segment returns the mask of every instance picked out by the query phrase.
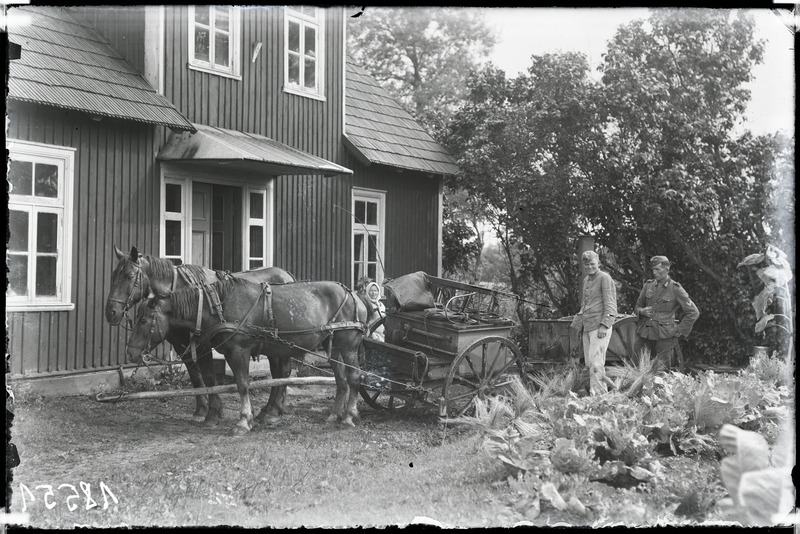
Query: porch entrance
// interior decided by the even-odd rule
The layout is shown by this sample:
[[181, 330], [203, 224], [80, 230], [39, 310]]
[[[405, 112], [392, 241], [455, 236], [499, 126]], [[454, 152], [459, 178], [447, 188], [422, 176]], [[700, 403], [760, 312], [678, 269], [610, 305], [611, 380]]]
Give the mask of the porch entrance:
[[240, 271], [245, 268], [242, 263], [242, 233], [243, 221], [241, 217], [243, 192], [241, 187], [199, 182], [192, 182], [192, 190], [191, 263], [219, 270]]

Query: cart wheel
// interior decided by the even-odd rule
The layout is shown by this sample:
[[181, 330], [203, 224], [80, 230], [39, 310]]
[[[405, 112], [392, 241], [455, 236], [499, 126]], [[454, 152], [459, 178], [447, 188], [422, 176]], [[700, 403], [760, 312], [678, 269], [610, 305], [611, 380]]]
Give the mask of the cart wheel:
[[475, 399], [479, 398], [483, 399], [501, 392], [508, 383], [511, 376], [517, 374], [525, 383], [527, 378], [524, 372], [524, 359], [516, 344], [506, 338], [495, 336], [478, 339], [458, 355], [449, 370], [442, 393], [445, 403], [440, 410], [440, 418], [450, 418], [474, 414]]
[[359, 392], [366, 403], [371, 407], [376, 410], [393, 412], [405, 408], [409, 405], [408, 401], [404, 398], [397, 396], [390, 392], [379, 389], [360, 386]]

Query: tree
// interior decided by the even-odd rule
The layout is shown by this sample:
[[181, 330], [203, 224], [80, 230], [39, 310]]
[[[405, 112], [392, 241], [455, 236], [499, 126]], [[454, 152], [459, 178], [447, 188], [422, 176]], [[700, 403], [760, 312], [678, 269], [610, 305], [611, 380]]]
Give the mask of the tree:
[[420, 121], [431, 129], [437, 130], [463, 95], [464, 81], [469, 74], [488, 54], [495, 44], [495, 37], [485, 24], [479, 11], [454, 8], [367, 8], [361, 17], [348, 19], [348, 50], [352, 57], [363, 66]]
[[[491, 206], [489, 219], [506, 256], [512, 291], [525, 300], [538, 290], [543, 290], [563, 316], [578, 311], [577, 286], [580, 275], [575, 257], [575, 238], [586, 230], [587, 220], [583, 215], [586, 211], [591, 177], [586, 171], [603, 142], [602, 120], [595, 104], [599, 98], [597, 85], [589, 79], [587, 59], [582, 54], [566, 53], [533, 57], [529, 73], [509, 81], [503, 71], [490, 64], [469, 80], [466, 101], [451, 119], [445, 144], [457, 157], [462, 171], [454, 182]], [[520, 321], [526, 323], [532, 311], [522, 306], [518, 310]]]
[[[681, 281], [702, 312], [691, 340], [695, 349], [741, 362], [751, 341], [747, 294], [737, 282], [736, 262], [750, 251], [765, 248], [777, 139], [736, 133], [750, 95], [746, 85], [751, 79], [753, 66], [761, 61], [763, 44], [753, 39], [754, 21], [746, 12], [682, 9], [678, 10], [653, 10], [647, 21], [635, 21], [620, 28], [611, 41], [601, 69], [609, 131], [608, 144], [594, 172], [595, 202], [587, 213], [599, 240], [614, 252], [617, 265], [616, 275], [629, 286], [640, 286], [648, 276], [646, 258], [660, 253], [673, 259], [675, 278]], [[626, 291], [627, 302], [636, 297], [634, 291]]]

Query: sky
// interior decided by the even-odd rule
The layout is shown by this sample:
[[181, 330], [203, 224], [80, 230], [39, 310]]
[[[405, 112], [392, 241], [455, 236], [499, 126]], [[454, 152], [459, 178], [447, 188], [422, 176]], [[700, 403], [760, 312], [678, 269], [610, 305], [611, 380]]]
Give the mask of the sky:
[[[618, 26], [638, 18], [647, 18], [649, 10], [638, 8], [480, 8], [489, 26], [495, 28], [498, 40], [490, 60], [505, 71], [510, 78], [528, 67], [531, 55], [562, 51], [583, 52], [588, 58], [591, 70], [595, 73], [605, 51], [607, 42], [614, 34]], [[754, 81], [751, 85], [751, 100], [746, 113], [746, 126], [755, 134], [773, 133], [782, 128], [790, 134], [794, 134], [794, 108], [795, 94], [794, 71], [794, 36], [770, 9], [751, 10], [756, 18], [756, 37], [766, 40], [764, 62], [753, 69]], [[784, 14], [791, 13], [787, 5]]]

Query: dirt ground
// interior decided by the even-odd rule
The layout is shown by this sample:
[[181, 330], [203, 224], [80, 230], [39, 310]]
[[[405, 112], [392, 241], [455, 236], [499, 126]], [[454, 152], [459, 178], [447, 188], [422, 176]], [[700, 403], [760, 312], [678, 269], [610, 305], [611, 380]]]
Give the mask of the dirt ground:
[[[375, 410], [359, 400], [361, 419], [355, 430], [325, 423], [334, 397], [333, 385], [290, 387], [284, 419], [276, 426], [258, 427], [242, 438], [230, 435], [238, 415], [238, 395], [224, 394], [225, 420], [216, 428], [192, 422], [193, 396], [103, 404], [86, 397], [20, 399], [15, 405], [11, 438], [18, 450], [21, 462], [13, 472], [11, 512], [28, 512], [31, 526], [46, 528], [71, 528], [77, 525], [108, 526], [203, 526], [288, 527], [398, 525], [434, 520], [450, 526], [484, 527], [513, 526], [530, 520], [535, 526], [592, 524], [592, 516], [574, 517], [543, 507], [537, 518], [518, 506], [519, 496], [505, 481], [501, 465], [482, 450], [479, 442], [469, 430], [440, 426], [434, 406], [419, 406], [397, 415]], [[688, 481], [688, 473], [703, 483], [718, 467], [676, 457], [672, 468]], [[648, 495], [617, 494], [614, 489], [597, 485], [606, 503], [617, 503], [634, 496], [631, 507]], [[267, 402], [268, 390], [253, 391], [253, 404], [256, 411]], [[619, 520], [626, 524], [642, 519], [627, 512]], [[663, 505], [663, 496], [653, 496]]]

